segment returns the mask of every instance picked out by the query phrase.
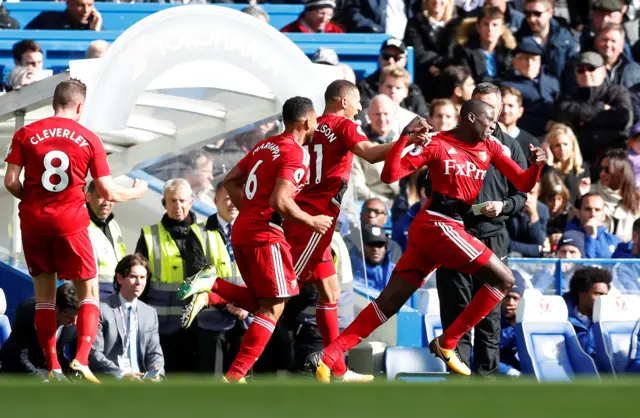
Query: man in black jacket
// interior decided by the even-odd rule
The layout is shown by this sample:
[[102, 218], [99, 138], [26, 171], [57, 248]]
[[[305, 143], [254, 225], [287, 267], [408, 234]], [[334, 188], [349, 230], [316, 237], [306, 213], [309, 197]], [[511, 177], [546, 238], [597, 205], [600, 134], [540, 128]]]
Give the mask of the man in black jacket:
[[[45, 357], [39, 343], [34, 323], [36, 302], [34, 298], [29, 298], [18, 306], [13, 330], [9, 338], [0, 351], [0, 371], [7, 373], [27, 374], [47, 379], [47, 367]], [[70, 283], [65, 283], [58, 287], [56, 294], [56, 314], [58, 325], [61, 329], [57, 336], [56, 348], [59, 362], [62, 367], [61, 372], [67, 371], [70, 359], [65, 356], [65, 348], [75, 349], [75, 343], [70, 344], [78, 338], [75, 324], [78, 308], [78, 303], [74, 286]]]
[[[480, 240], [499, 257], [505, 261], [509, 246], [509, 240], [505, 222], [512, 215], [523, 209], [526, 201], [526, 195], [518, 190], [490, 164], [479, 195], [476, 200], [476, 204], [482, 203], [487, 205], [482, 209], [482, 215], [475, 216], [471, 210], [464, 218], [465, 229]], [[444, 329], [451, 325], [468, 304], [483, 283], [469, 275], [450, 270], [439, 268], [436, 274], [442, 324]], [[474, 352], [474, 367], [477, 373], [484, 376], [497, 373], [499, 364], [500, 321], [501, 317], [499, 305], [475, 327]], [[471, 98], [487, 102], [495, 108], [496, 118], [500, 116], [502, 105], [501, 94], [498, 87], [490, 83], [479, 83]], [[501, 131], [498, 124], [493, 134], [503, 145], [504, 150], [523, 170], [528, 167], [521, 146], [510, 136]], [[461, 359], [470, 366], [471, 354], [471, 336], [469, 332], [457, 343]]]

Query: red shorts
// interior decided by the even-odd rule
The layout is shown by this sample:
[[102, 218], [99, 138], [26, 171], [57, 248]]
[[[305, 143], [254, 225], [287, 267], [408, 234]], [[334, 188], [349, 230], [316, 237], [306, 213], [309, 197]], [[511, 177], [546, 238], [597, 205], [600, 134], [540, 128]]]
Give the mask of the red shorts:
[[233, 249], [238, 268], [245, 283], [249, 289], [253, 291], [257, 298], [287, 298], [297, 295], [299, 291], [291, 257], [289, 245], [285, 241], [277, 243], [259, 246], [239, 245], [233, 245]]
[[88, 228], [71, 235], [59, 236], [54, 235], [50, 236], [23, 234], [22, 241], [25, 260], [31, 275], [35, 277], [43, 273], [57, 273], [58, 279], [71, 280], [82, 280], [95, 278], [97, 274], [97, 264], [92, 244], [89, 237]]
[[303, 225], [297, 224], [289, 224], [286, 230], [287, 241], [291, 247], [291, 254], [295, 272], [299, 280], [304, 283], [322, 280], [336, 274], [336, 272], [330, 245], [335, 227], [335, 220], [334, 225], [323, 235], [315, 232]]
[[493, 252], [477, 239], [466, 232], [462, 223], [444, 218], [433, 216], [427, 221], [423, 219], [414, 221], [409, 230], [407, 250], [403, 254], [395, 267], [394, 272], [417, 286], [421, 287], [429, 273], [440, 266], [467, 274], [474, 274], [487, 263]]

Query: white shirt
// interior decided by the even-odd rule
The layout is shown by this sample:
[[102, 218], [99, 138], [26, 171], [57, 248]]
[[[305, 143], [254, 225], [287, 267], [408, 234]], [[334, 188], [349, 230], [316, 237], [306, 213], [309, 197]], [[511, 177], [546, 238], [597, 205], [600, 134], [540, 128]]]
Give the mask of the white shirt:
[[388, 0], [386, 10], [386, 28], [385, 33], [397, 39], [404, 39], [404, 35], [407, 22], [407, 14], [404, 0]]
[[[126, 341], [128, 333], [129, 343], [128, 347], [131, 349], [127, 352], [124, 352], [125, 359], [129, 356], [129, 368], [126, 367], [126, 363], [119, 365], [125, 373], [132, 372], [140, 372], [138, 358], [138, 329], [137, 306], [137, 297], [131, 302], [126, 301], [120, 294], [119, 296], [121, 304], [120, 314], [121, 312], [120, 320], [123, 320], [124, 336]], [[132, 307], [131, 314], [132, 315], [131, 322], [131, 330], [128, 329], [129, 319], [128, 317], [129, 313], [129, 307]], [[123, 346], [125, 343], [123, 340]]]

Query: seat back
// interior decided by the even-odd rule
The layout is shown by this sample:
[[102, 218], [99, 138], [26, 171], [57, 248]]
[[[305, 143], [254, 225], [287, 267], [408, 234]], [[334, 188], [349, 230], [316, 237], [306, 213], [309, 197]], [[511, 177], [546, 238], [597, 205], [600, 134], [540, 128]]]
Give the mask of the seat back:
[[424, 347], [387, 347], [385, 352], [384, 365], [385, 370], [388, 380], [405, 379], [412, 376], [421, 380], [440, 380], [446, 372], [444, 363], [431, 354], [428, 348]]
[[596, 363], [599, 371], [609, 373], [623, 373], [628, 362], [629, 348], [635, 325], [640, 317], [640, 297], [636, 295], [604, 295], [597, 298], [594, 305], [593, 318], [593, 328], [596, 347]]
[[415, 307], [422, 315], [433, 314], [440, 314], [440, 307], [439, 298], [438, 294], [437, 289], [433, 288], [428, 289], [424, 288], [419, 288], [415, 293]]
[[6, 300], [4, 292], [0, 287], [0, 348], [7, 341], [11, 332], [11, 328], [10, 323], [8, 318], [5, 314], [6, 308]]
[[521, 369], [523, 373], [535, 375], [538, 381], [566, 381], [571, 380], [578, 374], [598, 376], [594, 361], [582, 350], [572, 325], [568, 321], [568, 311], [565, 301], [559, 296], [539, 296], [531, 293], [521, 299], [518, 305], [516, 317], [516, 331]]

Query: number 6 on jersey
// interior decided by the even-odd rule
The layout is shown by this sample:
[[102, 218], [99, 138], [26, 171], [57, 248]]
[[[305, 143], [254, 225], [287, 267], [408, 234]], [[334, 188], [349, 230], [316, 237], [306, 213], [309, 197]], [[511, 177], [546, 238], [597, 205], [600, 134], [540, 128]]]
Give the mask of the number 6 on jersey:
[[257, 190], [258, 186], [256, 172], [259, 166], [262, 164], [263, 160], [258, 160], [254, 166], [249, 173], [245, 187], [245, 195], [248, 200], [252, 200]]

